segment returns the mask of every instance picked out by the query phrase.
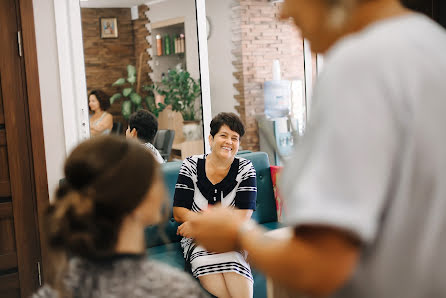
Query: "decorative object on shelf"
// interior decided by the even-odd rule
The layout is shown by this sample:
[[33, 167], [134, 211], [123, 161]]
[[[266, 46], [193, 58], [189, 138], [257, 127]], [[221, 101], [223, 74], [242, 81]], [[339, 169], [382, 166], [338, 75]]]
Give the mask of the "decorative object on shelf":
[[157, 34], [156, 37], [157, 54], [157, 56], [161, 56], [163, 54], [162, 39], [161, 35], [159, 34]]
[[170, 55], [171, 53], [171, 46], [170, 37], [167, 33], [164, 38], [164, 55]]
[[181, 54], [185, 52], [185, 41], [184, 34], [180, 34], [176, 36], [174, 40], [174, 53], [177, 54]]
[[116, 17], [112, 17], [110, 18], [100, 18], [100, 35], [102, 39], [113, 38], [118, 38], [118, 30], [117, 19]]
[[[199, 81], [194, 79], [190, 76], [190, 73], [184, 70], [171, 69], [163, 79], [160, 86], [154, 86], [155, 90], [161, 95], [165, 96], [164, 101], [164, 105], [171, 105], [173, 111], [177, 111], [181, 113], [183, 118], [185, 130], [184, 133], [186, 138], [189, 136], [194, 137], [196, 136], [189, 132], [191, 129], [189, 124], [193, 124], [195, 131], [199, 131], [200, 123], [199, 117], [201, 108], [195, 106], [197, 97], [201, 94], [201, 91]], [[199, 136], [201, 138], [201, 132]], [[189, 123], [191, 121], [194, 123]]]
[[[122, 91], [111, 96], [110, 103], [113, 104], [117, 100], [123, 97], [126, 99], [122, 102], [121, 111], [124, 118], [128, 119], [131, 114], [136, 111], [145, 108], [150, 111], [156, 116], [167, 106], [163, 103], [156, 103], [154, 94], [153, 87], [149, 87], [143, 86], [143, 90], [146, 94], [140, 93], [139, 86], [140, 76], [138, 76], [138, 82], [135, 89], [135, 83], [137, 82], [136, 73], [136, 68], [132, 65], [127, 65], [127, 78], [120, 78], [113, 83], [112, 86], [119, 86], [123, 88]], [[139, 66], [140, 68], [142, 63], [141, 62]]]

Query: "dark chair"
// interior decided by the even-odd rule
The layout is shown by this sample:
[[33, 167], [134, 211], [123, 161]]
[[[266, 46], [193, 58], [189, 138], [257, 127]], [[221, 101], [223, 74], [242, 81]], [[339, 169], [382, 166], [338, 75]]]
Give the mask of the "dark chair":
[[111, 131], [111, 135], [112, 134], [120, 135], [122, 131], [122, 123], [120, 122], [113, 122], [113, 126]]
[[174, 139], [175, 135], [175, 131], [173, 130], [158, 130], [153, 143], [154, 146], [159, 152], [165, 161], [168, 161], [170, 156]]

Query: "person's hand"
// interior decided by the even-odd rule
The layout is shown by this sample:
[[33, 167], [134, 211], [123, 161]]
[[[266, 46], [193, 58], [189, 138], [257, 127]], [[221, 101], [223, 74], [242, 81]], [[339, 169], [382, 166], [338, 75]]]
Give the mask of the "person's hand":
[[214, 207], [203, 212], [198, 216], [191, 218], [188, 222], [193, 232], [195, 241], [210, 251], [217, 252], [225, 252], [237, 250], [238, 245], [238, 231], [244, 219], [232, 209], [223, 207]]
[[130, 130], [130, 126], [129, 125], [126, 131], [126, 138], [131, 139], [136, 138], [136, 128], [133, 128], [133, 130]]
[[177, 230], [177, 235], [180, 235], [184, 237], [190, 238], [194, 238], [192, 235], [192, 230], [191, 225], [189, 221], [186, 221], [179, 226]]

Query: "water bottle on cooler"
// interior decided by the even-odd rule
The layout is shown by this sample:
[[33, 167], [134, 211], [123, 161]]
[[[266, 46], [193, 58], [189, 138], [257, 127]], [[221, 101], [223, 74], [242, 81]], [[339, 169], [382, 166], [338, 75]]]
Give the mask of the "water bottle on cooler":
[[266, 117], [271, 119], [275, 119], [283, 117], [287, 117], [290, 113], [291, 101], [291, 82], [287, 80], [281, 80], [280, 68], [280, 64], [278, 60], [274, 60], [272, 69], [273, 75], [273, 79], [270, 81], [264, 81], [264, 110]]

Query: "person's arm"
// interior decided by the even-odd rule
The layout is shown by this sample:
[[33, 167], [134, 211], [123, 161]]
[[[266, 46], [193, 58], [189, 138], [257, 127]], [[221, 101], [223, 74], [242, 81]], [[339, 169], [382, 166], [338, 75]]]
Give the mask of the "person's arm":
[[182, 207], [173, 207], [173, 214], [175, 221], [177, 221], [179, 223], [183, 223], [189, 220], [192, 216], [196, 215], [196, 213], [186, 208]]
[[91, 124], [90, 129], [92, 135], [97, 135], [101, 133], [105, 130], [108, 129], [112, 129], [113, 125], [113, 117], [111, 114], [107, 113], [101, 121], [96, 125], [92, 126]]
[[250, 219], [253, 213], [253, 210], [251, 209], [239, 210], [241, 209], [235, 209], [234, 211], [240, 218], [248, 220], [249, 219]]
[[194, 198], [195, 190], [195, 186], [191, 176], [196, 163], [191, 161], [190, 158], [184, 160], [180, 170], [175, 188], [174, 200], [173, 207], [173, 212], [174, 218], [178, 223], [182, 223], [177, 230], [177, 235], [180, 235], [184, 237], [192, 237], [190, 226], [188, 222], [193, 216], [197, 216], [195, 212], [191, 211]]
[[256, 172], [252, 164], [249, 160], [242, 170], [243, 174], [243, 178], [238, 186], [235, 197], [235, 207], [237, 208], [234, 212], [239, 215], [243, 219], [250, 219], [256, 206], [257, 189], [256, 176]]
[[244, 233], [239, 238], [239, 247], [247, 251], [250, 263], [263, 272], [267, 272], [270, 277], [277, 282], [306, 294], [319, 297], [332, 294], [349, 279], [357, 263], [360, 249], [357, 241], [349, 235], [343, 231], [325, 227], [307, 227], [306, 236], [297, 231], [292, 239], [284, 240], [278, 240], [265, 236], [261, 230]]
[[[263, 231], [257, 225], [253, 229], [245, 230], [246, 221], [240, 218], [236, 213], [226, 208], [213, 208], [198, 217], [191, 218], [189, 222], [194, 233], [194, 237], [197, 242], [211, 251], [220, 252], [232, 251], [242, 249], [247, 250], [250, 263], [279, 283], [303, 293], [318, 296], [330, 294], [342, 285], [350, 276], [356, 264], [359, 253], [359, 245], [355, 238], [340, 230], [324, 227], [309, 227], [298, 229], [292, 239], [280, 240], [265, 236]], [[218, 231], [219, 237], [215, 237], [215, 231]]]

